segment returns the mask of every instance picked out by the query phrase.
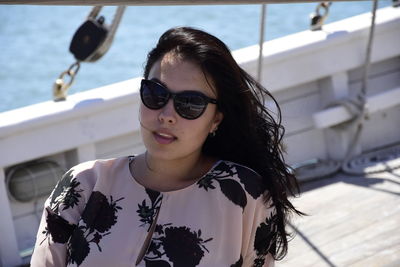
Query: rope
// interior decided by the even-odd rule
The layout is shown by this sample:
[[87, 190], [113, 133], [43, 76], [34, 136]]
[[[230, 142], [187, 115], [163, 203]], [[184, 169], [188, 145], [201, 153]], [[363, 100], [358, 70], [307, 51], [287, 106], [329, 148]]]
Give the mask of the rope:
[[346, 162], [342, 165], [342, 169], [346, 174], [357, 175], [361, 175], [375, 173], [390, 171], [400, 168], [400, 145], [392, 146], [388, 148], [382, 149], [364, 154]]
[[263, 46], [264, 40], [265, 24], [266, 10], [266, 6], [264, 3], [262, 6], [261, 4], [261, 9], [260, 28], [259, 49], [258, 67], [257, 70], [257, 80], [260, 84], [261, 82], [262, 62], [263, 60]]
[[[348, 173], [348, 168], [346, 167], [352, 156], [354, 152], [354, 150], [360, 139], [363, 127], [363, 117], [367, 114], [366, 105], [366, 93], [368, 85], [368, 79], [371, 62], [372, 46], [375, 33], [375, 29], [376, 13], [378, 6], [378, 0], [373, 0], [372, 15], [371, 24], [368, 39], [363, 75], [360, 93], [358, 95], [358, 100], [361, 105], [360, 113], [356, 115], [354, 122], [357, 126], [356, 132], [350, 145], [342, 164], [342, 171]], [[353, 174], [352, 172], [348, 174]]]
[[366, 105], [366, 94], [368, 86], [368, 78], [371, 62], [372, 47], [375, 30], [376, 13], [378, 6], [378, 0], [373, 0], [372, 15], [371, 23], [367, 45], [366, 54], [362, 79], [361, 90], [355, 99], [348, 98], [334, 101], [328, 106], [333, 106], [342, 105], [353, 115], [353, 119], [339, 126], [349, 129], [355, 125], [358, 127], [350, 143], [344, 159], [340, 162], [332, 160], [315, 160], [294, 167], [296, 174], [301, 181], [309, 180], [332, 175], [341, 170], [346, 174], [357, 175], [386, 171], [395, 169], [400, 167], [400, 146], [395, 147], [372, 152], [364, 155], [353, 157], [354, 151], [360, 139], [363, 127], [363, 119], [368, 117], [368, 111]]
[[331, 160], [329, 161], [325, 161], [318, 159], [313, 159], [315, 160], [310, 160], [292, 167], [295, 171], [295, 175], [301, 182], [313, 180], [320, 178], [327, 177], [339, 171], [341, 167], [340, 162]]

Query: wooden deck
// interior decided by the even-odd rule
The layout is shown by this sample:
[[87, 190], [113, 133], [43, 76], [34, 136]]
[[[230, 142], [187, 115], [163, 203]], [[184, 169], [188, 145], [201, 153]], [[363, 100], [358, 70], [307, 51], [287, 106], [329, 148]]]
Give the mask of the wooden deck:
[[344, 174], [338, 174], [333, 177], [306, 183], [302, 185], [302, 196], [293, 201], [296, 207], [309, 215], [304, 217], [294, 219], [292, 223], [296, 236], [289, 244], [289, 252], [286, 258], [276, 263], [276, 267], [294, 266], [292, 267], [315, 266], [360, 266], [364, 267], [377, 266], [393, 267], [400, 266], [400, 168], [390, 172], [372, 174], [365, 176], [352, 176]]

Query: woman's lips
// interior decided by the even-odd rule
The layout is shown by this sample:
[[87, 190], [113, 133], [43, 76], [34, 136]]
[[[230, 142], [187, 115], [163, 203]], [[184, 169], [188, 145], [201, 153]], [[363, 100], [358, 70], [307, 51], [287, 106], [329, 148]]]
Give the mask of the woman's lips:
[[161, 132], [154, 132], [153, 134], [156, 141], [160, 144], [169, 144], [176, 140], [177, 138], [174, 136], [170, 134]]

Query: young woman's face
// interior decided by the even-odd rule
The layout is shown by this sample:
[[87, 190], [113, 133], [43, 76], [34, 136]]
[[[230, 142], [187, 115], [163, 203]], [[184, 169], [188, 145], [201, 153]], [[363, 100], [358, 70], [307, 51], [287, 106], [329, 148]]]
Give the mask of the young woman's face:
[[[145, 145], [149, 154], [153, 157], [170, 160], [177, 159], [182, 159], [186, 157], [196, 157], [200, 156], [202, 147], [208, 135], [214, 131], [223, 118], [222, 113], [219, 112], [216, 105], [209, 103], [204, 112], [199, 118], [193, 120], [189, 120], [182, 117], [175, 111], [172, 96], [165, 106], [157, 110], [149, 109], [141, 103], [140, 110], [141, 134]], [[216, 93], [212, 87], [212, 80], [208, 78], [209, 84], [200, 67], [190, 61], [180, 59], [174, 54], [169, 53], [154, 64], [150, 70], [148, 79], [158, 81], [165, 85], [172, 93], [178, 93], [184, 91], [198, 91], [211, 98], [217, 99]]]

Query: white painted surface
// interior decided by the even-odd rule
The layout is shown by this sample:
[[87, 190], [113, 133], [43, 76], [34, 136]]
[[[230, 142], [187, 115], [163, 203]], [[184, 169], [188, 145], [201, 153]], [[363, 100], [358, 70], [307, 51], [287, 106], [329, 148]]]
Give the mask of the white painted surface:
[[362, 134], [361, 135], [360, 141], [363, 151], [370, 151], [380, 147], [386, 147], [396, 143], [399, 144], [400, 142], [400, 104], [392, 109], [386, 110], [372, 114], [368, 119], [364, 121]]
[[[346, 122], [353, 118], [353, 116], [343, 105], [339, 105], [316, 113], [313, 116], [315, 127], [320, 129], [332, 127], [341, 123]], [[383, 93], [373, 96], [366, 98], [366, 109], [367, 113], [371, 114], [380, 111], [384, 110], [400, 105], [400, 87]]]
[[96, 143], [96, 158], [106, 158], [123, 156], [130, 155], [138, 154], [145, 151], [144, 146], [142, 142], [140, 132], [138, 131], [114, 138], [106, 140]]
[[[44, 103], [42, 108], [40, 104], [25, 108], [25, 111], [18, 110], [7, 112], [0, 114], [0, 122], [2, 118], [8, 119], [15, 116], [21, 123], [11, 123], [4, 127], [4, 132], [0, 125], [1, 151], [0, 166], [5, 166], [57, 153], [61, 151], [69, 150], [80, 146], [132, 132], [139, 129], [137, 110], [139, 98], [137, 92], [129, 92], [129, 95], [120, 95], [116, 101], [110, 100], [112, 104], [105, 100], [100, 102], [95, 101], [87, 104], [86, 100], [80, 95], [73, 98], [81, 97], [81, 101], [75, 102], [72, 98], [71, 102], [61, 103], [63, 110], [54, 111], [51, 107], [59, 103]], [[23, 115], [19, 113], [37, 113], [44, 109], [53, 111], [46, 116], [29, 119], [22, 121]], [[93, 90], [89, 93], [95, 94], [97, 90]], [[46, 140], [45, 145], [43, 144], [42, 140]], [[114, 89], [110, 85], [109, 89]], [[84, 102], [83, 106], [78, 106]]]
[[0, 167], [0, 212], [1, 216], [0, 231], [0, 265], [7, 267], [10, 266], [15, 266], [21, 263], [21, 259], [19, 255], [19, 250], [15, 233], [14, 223], [12, 218], [6, 186], [5, 181], [5, 176], [4, 169]]
[[[353, 69], [362, 66], [365, 60], [366, 40], [371, 17], [369, 13], [361, 15], [324, 26], [324, 31], [306, 31], [277, 39], [264, 43], [263, 54], [263, 84], [269, 88], [273, 93], [289, 87], [330, 76], [331, 74]], [[380, 49], [373, 49], [371, 60], [375, 62], [391, 58], [400, 54], [400, 45], [394, 45], [400, 43], [399, 10], [391, 7], [378, 10], [377, 14], [374, 46]], [[235, 57], [240, 64], [254, 76], [256, 72], [258, 51], [258, 46], [251, 46], [234, 52]]]
[[77, 161], [80, 162], [90, 161], [96, 159], [96, 148], [94, 144], [92, 143], [88, 144], [87, 144], [80, 146], [76, 149], [77, 151]]

